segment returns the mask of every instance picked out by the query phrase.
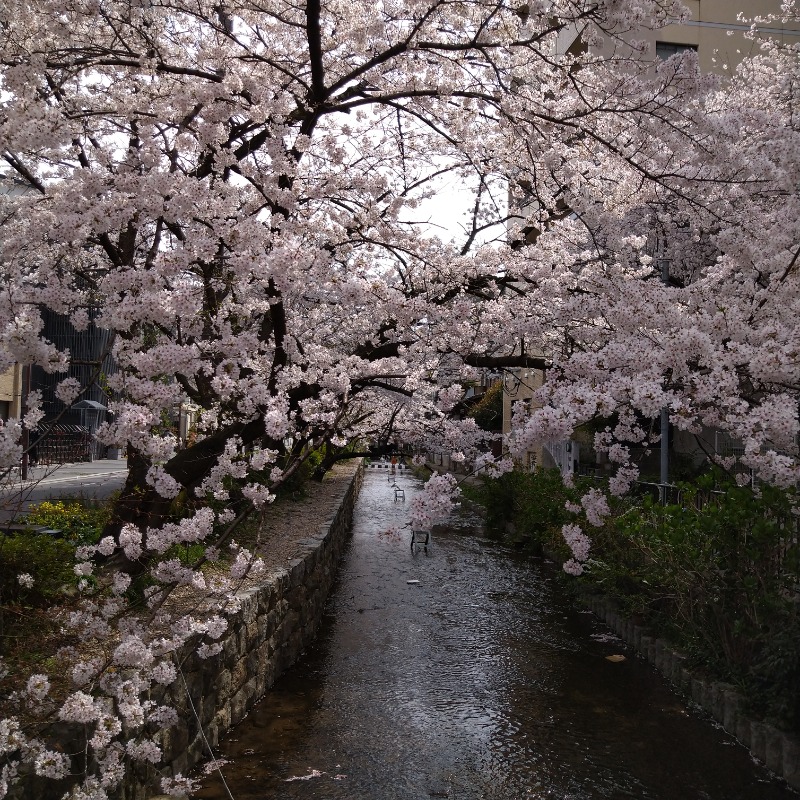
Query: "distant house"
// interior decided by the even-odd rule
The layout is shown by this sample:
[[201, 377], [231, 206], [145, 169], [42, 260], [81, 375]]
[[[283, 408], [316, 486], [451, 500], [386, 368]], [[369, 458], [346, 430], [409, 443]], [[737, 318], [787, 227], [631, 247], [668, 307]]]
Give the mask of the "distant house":
[[12, 367], [0, 374], [0, 420], [4, 421], [12, 417], [19, 418], [21, 410], [22, 380], [22, 371], [19, 365], [15, 365]]

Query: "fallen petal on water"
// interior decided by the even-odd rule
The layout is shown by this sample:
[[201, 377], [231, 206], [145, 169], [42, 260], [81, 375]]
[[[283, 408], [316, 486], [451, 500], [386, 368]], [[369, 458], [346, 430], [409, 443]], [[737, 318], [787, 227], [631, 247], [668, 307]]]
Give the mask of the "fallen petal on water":
[[284, 782], [290, 782], [304, 780], [309, 780], [313, 778], [318, 778], [325, 774], [317, 769], [312, 769], [307, 775], [303, 776], [294, 776], [284, 779]]

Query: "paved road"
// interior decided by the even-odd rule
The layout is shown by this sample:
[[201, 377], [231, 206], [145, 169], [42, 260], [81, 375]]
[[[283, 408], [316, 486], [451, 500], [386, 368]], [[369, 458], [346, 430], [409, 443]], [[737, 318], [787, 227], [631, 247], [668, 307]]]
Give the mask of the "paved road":
[[127, 473], [127, 460], [114, 460], [102, 459], [91, 462], [79, 462], [70, 464], [34, 467], [29, 470], [29, 480], [21, 481], [18, 476], [12, 476], [0, 487], [0, 521], [7, 522], [32, 504], [55, 498], [78, 497], [93, 499], [103, 499], [123, 486]]

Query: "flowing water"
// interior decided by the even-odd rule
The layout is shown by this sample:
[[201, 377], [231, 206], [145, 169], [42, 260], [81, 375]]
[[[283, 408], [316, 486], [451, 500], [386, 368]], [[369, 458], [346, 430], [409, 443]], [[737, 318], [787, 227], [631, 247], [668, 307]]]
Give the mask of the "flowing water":
[[[653, 669], [638, 659], [593, 616], [573, 607], [556, 568], [544, 562], [527, 559], [481, 536], [479, 521], [464, 515], [450, 527], [435, 532], [428, 553], [409, 550], [410, 530], [395, 538], [383, 532], [407, 521], [408, 507], [418, 482], [406, 474], [397, 478], [407, 499], [396, 503], [385, 473], [368, 470], [356, 510], [353, 535], [317, 641], [221, 746], [219, 755], [230, 762], [222, 769], [233, 799], [417, 800], [434, 797], [455, 800], [582, 800], [635, 798], [646, 800], [797, 800], [798, 796], [753, 762], [748, 752], [708, 719], [687, 708]], [[212, 775], [197, 796], [209, 800], [229, 797], [219, 778]], [[626, 661], [611, 663], [606, 656], [624, 653]]]

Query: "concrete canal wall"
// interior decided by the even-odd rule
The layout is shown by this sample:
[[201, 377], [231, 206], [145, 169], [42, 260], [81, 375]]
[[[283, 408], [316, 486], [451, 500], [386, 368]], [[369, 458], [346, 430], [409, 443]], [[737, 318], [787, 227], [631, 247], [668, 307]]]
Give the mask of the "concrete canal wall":
[[669, 680], [680, 693], [698, 705], [751, 752], [753, 756], [775, 774], [785, 779], [792, 788], [800, 791], [800, 742], [798, 738], [760, 720], [751, 718], [746, 712], [744, 700], [732, 685], [709, 679], [694, 673], [686, 667], [686, 657], [673, 649], [665, 640], [653, 636], [646, 630], [621, 614], [610, 600], [602, 596], [590, 595], [582, 598], [592, 611], [643, 658], [649, 662]]
[[346, 486], [337, 509], [332, 518], [320, 521], [316, 530], [309, 530], [299, 543], [298, 557], [272, 574], [260, 585], [240, 594], [241, 610], [230, 617], [227, 635], [222, 638], [223, 651], [217, 656], [204, 661], [192, 653], [182, 666], [185, 684], [180, 680], [169, 691], [169, 702], [178, 708], [184, 724], [166, 731], [163, 741], [164, 758], [161, 770], [140, 770], [130, 775], [119, 796], [120, 800], [144, 800], [158, 793], [158, 778], [162, 775], [188, 774], [196, 765], [209, 757], [208, 745], [215, 748], [223, 734], [242, 719], [282, 673], [295, 662], [316, 634], [346, 544], [350, 536], [354, 506], [363, 478], [363, 468], [359, 468]]
[[[623, 615], [611, 599], [603, 595], [590, 592], [577, 597], [583, 603], [642, 658], [647, 661], [669, 680], [677, 692], [701, 708], [751, 752], [752, 756], [794, 789], [800, 792], [800, 738], [777, 728], [763, 720], [751, 717], [747, 712], [745, 700], [733, 685], [701, 675], [689, 669], [685, 655], [673, 649], [668, 642]], [[554, 563], [560, 565], [563, 561], [555, 552], [545, 549], [543, 554]], [[513, 524], [507, 523], [506, 530], [513, 531]]]

